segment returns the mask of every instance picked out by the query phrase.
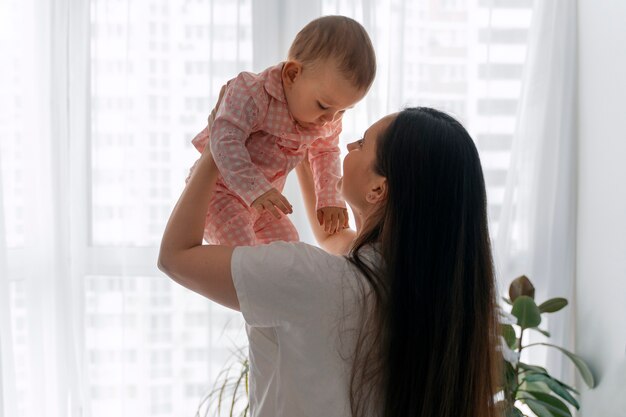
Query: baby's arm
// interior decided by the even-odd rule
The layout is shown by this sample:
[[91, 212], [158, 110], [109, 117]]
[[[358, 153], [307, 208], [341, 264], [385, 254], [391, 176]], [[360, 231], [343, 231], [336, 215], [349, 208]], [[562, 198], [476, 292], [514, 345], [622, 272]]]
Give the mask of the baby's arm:
[[245, 146], [245, 142], [253, 131], [259, 117], [260, 109], [248, 89], [240, 75], [230, 82], [227, 86], [224, 94], [217, 106], [218, 108], [211, 129], [211, 138], [209, 142], [213, 158], [226, 185], [234, 192], [243, 199], [248, 206], [252, 206], [259, 197], [272, 194], [273, 187], [260, 170], [251, 160], [248, 150]]
[[[199, 133], [192, 139], [192, 143], [197, 150], [202, 154], [204, 150], [209, 141], [211, 129], [216, 117], [216, 113], [220, 106], [226, 89], [232, 80], [229, 80], [227, 84], [221, 87], [217, 102], [215, 106], [211, 112], [207, 120], [207, 126]], [[190, 179], [193, 172], [200, 160], [200, 157], [193, 165], [190, 169], [188, 176], [185, 181], [187, 183]]]
[[309, 159], [315, 186], [315, 192], [317, 197], [316, 206], [316, 217], [320, 225], [323, 225], [326, 232], [334, 233], [339, 230], [348, 226], [348, 214], [345, 203], [336, 189], [336, 185], [341, 176], [339, 141], [338, 137], [340, 130], [340, 126], [337, 126], [336, 133], [331, 137], [320, 139], [313, 143], [309, 151]]
[[314, 180], [309, 161], [305, 159], [295, 168], [300, 186], [308, 218], [316, 240], [323, 249], [330, 253], [338, 255], [347, 255], [354, 240], [356, 235], [355, 231], [348, 228], [340, 230], [334, 234], [325, 231], [316, 218], [316, 201]]

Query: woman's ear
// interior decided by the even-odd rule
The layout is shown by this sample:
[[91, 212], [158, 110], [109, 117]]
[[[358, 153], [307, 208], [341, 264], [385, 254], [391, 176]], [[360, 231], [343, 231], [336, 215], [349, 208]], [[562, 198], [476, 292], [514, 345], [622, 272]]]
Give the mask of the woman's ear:
[[299, 76], [301, 75], [302, 71], [302, 64], [296, 61], [290, 61], [285, 62], [283, 66], [281, 75], [282, 77], [283, 85], [286, 87], [291, 87]]
[[385, 178], [381, 176], [381, 178], [368, 192], [366, 196], [367, 202], [371, 204], [377, 204], [377, 203], [385, 200], [387, 196], [387, 183]]

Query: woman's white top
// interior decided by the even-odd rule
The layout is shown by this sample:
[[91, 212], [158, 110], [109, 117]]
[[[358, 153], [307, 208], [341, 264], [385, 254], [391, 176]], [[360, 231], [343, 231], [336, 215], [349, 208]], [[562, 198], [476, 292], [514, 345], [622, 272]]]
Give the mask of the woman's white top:
[[[350, 375], [357, 334], [361, 321], [361, 302], [364, 288], [369, 288], [363, 275], [343, 257], [332, 255], [319, 248], [300, 242], [275, 242], [267, 245], [235, 248], [232, 256], [231, 271], [243, 316], [247, 324], [250, 347], [250, 408], [252, 417], [350, 417], [349, 391]], [[371, 260], [373, 251], [368, 254]]]

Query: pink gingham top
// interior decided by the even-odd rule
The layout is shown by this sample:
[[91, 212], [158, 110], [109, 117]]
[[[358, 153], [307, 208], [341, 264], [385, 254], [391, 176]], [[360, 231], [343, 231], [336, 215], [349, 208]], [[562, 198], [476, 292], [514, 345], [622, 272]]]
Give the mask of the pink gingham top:
[[347, 207], [335, 187], [341, 175], [340, 152], [338, 144], [342, 125], [341, 118], [322, 127], [303, 128], [294, 120], [289, 111], [282, 84], [281, 73], [283, 62], [258, 74], [243, 72], [229, 82], [210, 132], [206, 129], [191, 142], [201, 152], [210, 140], [211, 151], [220, 173], [220, 180], [249, 206], [257, 198], [272, 188], [282, 191], [288, 173], [301, 162], [307, 151], [313, 174], [317, 199], [315, 208], [334, 207]]

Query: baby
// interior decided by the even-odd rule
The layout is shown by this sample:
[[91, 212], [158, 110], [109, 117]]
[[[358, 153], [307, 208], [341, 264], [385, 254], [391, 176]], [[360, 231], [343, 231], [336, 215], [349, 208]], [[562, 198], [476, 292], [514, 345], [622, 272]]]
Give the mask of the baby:
[[216, 111], [209, 118], [208, 126], [193, 139], [192, 143], [201, 153], [208, 142], [220, 173], [207, 215], [204, 236], [208, 243], [231, 245], [253, 245], [278, 241], [298, 241], [300, 236], [286, 214], [292, 213], [292, 206], [282, 193], [287, 174], [308, 156], [315, 182], [317, 219], [327, 231], [333, 232], [347, 226], [348, 216], [345, 203], [336, 189], [336, 184], [341, 175], [339, 141], [343, 113], [363, 98], [374, 80], [376, 69], [375, 55], [369, 36], [358, 22], [344, 16], [325, 16], [312, 21], [298, 33], [289, 50], [288, 59], [257, 74], [242, 72], [222, 89]]

